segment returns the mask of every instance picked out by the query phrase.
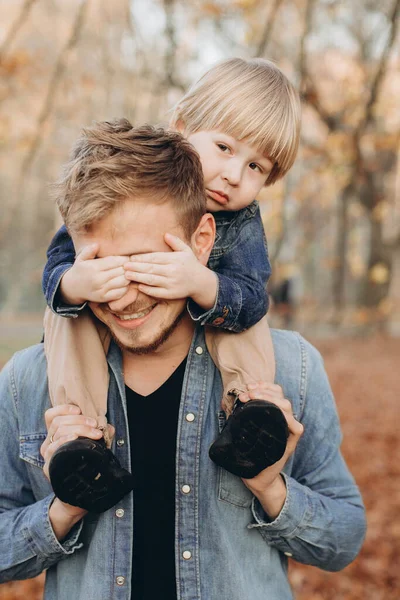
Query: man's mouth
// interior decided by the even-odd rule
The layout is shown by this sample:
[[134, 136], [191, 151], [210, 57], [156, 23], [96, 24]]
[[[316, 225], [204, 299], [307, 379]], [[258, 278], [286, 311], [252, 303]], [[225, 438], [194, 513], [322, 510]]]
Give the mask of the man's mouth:
[[208, 196], [209, 196], [218, 203], [222, 205], [226, 205], [229, 201], [229, 196], [223, 192], [214, 190], [207, 189], [206, 191]]
[[153, 305], [148, 308], [142, 311], [134, 313], [117, 315], [119, 314], [113, 314], [119, 319], [125, 321], [137, 319], [145, 316], [153, 309], [155, 305]]
[[116, 323], [121, 327], [128, 329], [133, 329], [140, 326], [145, 322], [152, 311], [156, 307], [157, 303], [156, 303], [146, 308], [136, 312], [126, 313], [121, 313], [121, 314], [110, 312], [111, 315]]

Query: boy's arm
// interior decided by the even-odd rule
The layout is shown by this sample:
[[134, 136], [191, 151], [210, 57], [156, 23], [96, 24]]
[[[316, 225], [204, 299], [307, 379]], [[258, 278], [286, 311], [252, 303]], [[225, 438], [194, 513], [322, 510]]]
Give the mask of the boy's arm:
[[97, 302], [107, 302], [119, 299], [126, 293], [129, 282], [125, 278], [123, 265], [128, 257], [110, 255], [102, 258], [97, 258], [98, 244], [94, 243], [84, 246], [76, 256], [73, 243], [64, 225], [54, 237], [47, 253], [48, 259], [43, 276], [43, 288], [47, 302], [52, 311], [59, 315], [69, 317], [77, 317], [88, 301]]
[[190, 298], [188, 302], [188, 310], [193, 320], [206, 324], [236, 332], [244, 331], [258, 322], [267, 313], [269, 305], [268, 295], [266, 288], [271, 272], [264, 230], [259, 209], [258, 207], [252, 218], [248, 219], [238, 228], [236, 240], [228, 249], [219, 250], [219, 246], [223, 247], [223, 243], [219, 242], [212, 252], [208, 265], [215, 273], [218, 279], [218, 286], [214, 304], [211, 309], [205, 310]]
[[60, 282], [65, 273], [73, 266], [75, 258], [75, 249], [71, 238], [64, 224], [57, 232], [52, 240], [47, 252], [47, 262], [43, 271], [42, 284], [42, 288], [48, 305], [52, 311], [59, 315], [69, 317], [76, 317], [86, 304], [70, 305], [63, 302], [60, 292]]
[[173, 252], [157, 252], [131, 256], [129, 261], [124, 264], [126, 279], [139, 283], [139, 290], [155, 298], [168, 299], [189, 298], [188, 309], [193, 320], [239, 333], [257, 323], [266, 314], [268, 307], [268, 297], [266, 285], [270, 275], [270, 268], [264, 231], [258, 206], [256, 210], [241, 224], [233, 222], [230, 224], [235, 227], [235, 236], [233, 241], [219, 240], [224, 246], [214, 248], [209, 263], [209, 268], [202, 265], [188, 245], [179, 238], [168, 233], [163, 237]]

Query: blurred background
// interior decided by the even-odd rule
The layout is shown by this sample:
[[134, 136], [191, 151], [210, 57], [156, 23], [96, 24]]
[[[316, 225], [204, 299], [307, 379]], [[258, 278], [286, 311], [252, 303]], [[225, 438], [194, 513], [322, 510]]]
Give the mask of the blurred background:
[[[276, 62], [301, 92], [303, 109], [301, 145], [297, 162], [285, 180], [265, 190], [259, 198], [273, 266], [271, 324], [299, 330], [322, 352], [337, 400], [344, 434], [343, 452], [362, 491], [366, 503], [369, 528], [366, 542], [358, 559], [341, 573], [327, 574], [291, 562], [290, 575], [297, 600], [392, 600], [400, 598], [400, 576], [397, 565], [400, 548], [400, 523], [399, 442], [395, 425], [400, 395], [399, 361], [400, 355], [400, 0], [112, 0], [0, 0], [0, 180], [0, 366], [18, 349], [41, 340], [41, 319], [45, 305], [40, 286], [47, 247], [61, 220], [49, 195], [49, 185], [55, 180], [81, 127], [94, 121], [126, 116], [135, 124], [150, 123], [168, 124], [168, 111], [197, 77], [216, 61], [232, 56], [264, 56]], [[33, 581], [0, 585], [0, 600], [42, 599], [42, 577]]]

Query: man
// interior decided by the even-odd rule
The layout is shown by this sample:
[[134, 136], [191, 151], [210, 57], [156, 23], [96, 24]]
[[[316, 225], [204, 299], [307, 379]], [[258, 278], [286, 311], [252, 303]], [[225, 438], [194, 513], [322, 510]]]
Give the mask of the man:
[[[1, 581], [32, 577], [47, 569], [45, 599], [54, 600], [108, 598], [234, 600], [288, 599], [292, 597], [287, 577], [287, 557], [328, 570], [339, 570], [355, 558], [365, 532], [364, 512], [359, 492], [339, 452], [340, 430], [331, 391], [318, 352], [294, 332], [273, 332], [278, 381], [289, 401], [284, 399], [278, 386], [267, 390], [261, 381], [249, 393], [250, 397], [270, 399], [284, 411], [290, 433], [284, 458], [252, 479], [243, 480], [214, 465], [207, 454], [224, 421], [220, 409], [222, 390], [221, 378], [207, 352], [203, 328], [194, 326], [186, 311], [186, 300], [157, 300], [140, 291], [134, 282], [120, 299], [100, 304], [92, 302], [89, 308], [113, 339], [107, 357], [109, 367], [108, 420], [115, 428], [113, 449], [123, 468], [133, 473], [134, 489], [113, 508], [97, 516], [55, 498], [47, 478], [50, 459], [62, 444], [79, 436], [98, 440], [96, 425], [72, 405], [62, 404], [51, 408], [47, 389], [46, 364], [42, 344], [17, 353], [1, 374], [0, 383], [3, 435], [0, 439], [0, 563]], [[126, 256], [170, 250], [163, 237], [168, 232], [186, 241], [200, 262], [206, 265], [215, 239], [215, 223], [201, 199], [201, 165], [187, 143], [177, 134], [146, 127], [131, 130], [126, 121], [99, 125], [86, 133], [63, 181], [62, 211], [77, 252], [95, 241], [98, 257]], [[188, 157], [186, 168], [176, 168], [177, 156]], [[90, 158], [92, 162], [82, 178], [79, 166]]]

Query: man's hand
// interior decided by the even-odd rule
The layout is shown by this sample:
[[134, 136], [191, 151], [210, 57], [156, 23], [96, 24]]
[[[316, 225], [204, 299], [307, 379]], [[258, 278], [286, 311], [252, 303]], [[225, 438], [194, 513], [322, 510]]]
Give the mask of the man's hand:
[[164, 239], [174, 252], [156, 252], [131, 256], [130, 261], [125, 263], [125, 276], [128, 280], [138, 282], [140, 291], [155, 298], [166, 299], [180, 299], [190, 297], [201, 306], [207, 310], [213, 307], [217, 291], [217, 276], [209, 269], [200, 263], [190, 247], [179, 238], [167, 233]]
[[[99, 440], [102, 436], [102, 432], [96, 428], [97, 423], [95, 419], [84, 417], [81, 413], [79, 407], [69, 404], [61, 405], [48, 409], [45, 414], [45, 420], [48, 434], [41, 447], [41, 453], [45, 461], [43, 472], [49, 479], [49, 463], [55, 451], [63, 444], [82, 436]], [[49, 517], [55, 534], [58, 540], [62, 540], [76, 523], [87, 514], [87, 511], [81, 508], [64, 503], [56, 497], [49, 510]]]
[[290, 401], [284, 398], [283, 391], [279, 385], [263, 382], [256, 383], [247, 385], [248, 391], [241, 394], [239, 399], [243, 402], [256, 399], [267, 400], [277, 405], [283, 412], [287, 422], [290, 433], [287, 442], [286, 450], [282, 458], [278, 462], [264, 470], [255, 477], [251, 479], [243, 479], [244, 483], [253, 494], [257, 497], [267, 514], [273, 519], [278, 516], [284, 504], [286, 497], [286, 487], [283, 479], [280, 474], [284, 466], [289, 458], [293, 453], [302, 434], [304, 429], [302, 424], [295, 419]]
[[119, 256], [110, 256], [103, 258], [95, 258], [99, 248], [98, 244], [92, 244], [84, 247], [79, 253], [73, 265], [64, 275], [61, 280], [60, 287], [61, 297], [66, 304], [77, 305], [82, 304], [86, 301], [97, 302], [102, 303], [120, 299], [126, 293], [129, 283], [126, 278], [123, 266], [127, 261], [127, 257]]

